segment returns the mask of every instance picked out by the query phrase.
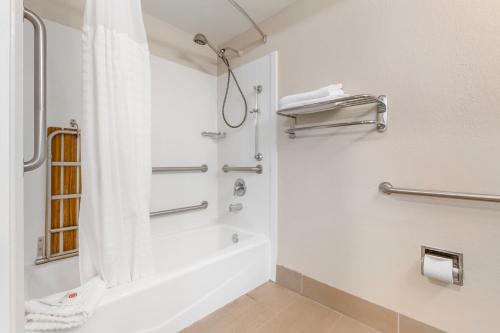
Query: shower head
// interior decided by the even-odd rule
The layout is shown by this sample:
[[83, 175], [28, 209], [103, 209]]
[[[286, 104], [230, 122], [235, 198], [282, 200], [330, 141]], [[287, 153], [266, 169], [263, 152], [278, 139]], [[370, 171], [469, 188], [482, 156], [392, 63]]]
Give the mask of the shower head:
[[193, 40], [196, 44], [201, 45], [206, 45], [208, 42], [208, 40], [205, 35], [201, 34], [202, 33], [198, 33], [194, 36]]
[[193, 40], [196, 44], [204, 46], [204, 45], [208, 45], [219, 57], [223, 56], [223, 51], [218, 49], [213, 45], [209, 42], [205, 35], [201, 34], [202, 33], [198, 33], [194, 36]]

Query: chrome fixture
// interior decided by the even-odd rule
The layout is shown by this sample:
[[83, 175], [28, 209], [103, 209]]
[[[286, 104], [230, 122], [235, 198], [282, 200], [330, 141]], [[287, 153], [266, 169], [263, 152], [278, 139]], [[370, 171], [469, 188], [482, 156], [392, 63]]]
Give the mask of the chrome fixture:
[[[206, 36], [200, 33], [198, 33], [194, 36], [193, 40], [196, 44], [204, 46], [204, 45], [208, 45], [216, 54], [223, 62], [226, 66], [228, 70], [226, 88], [222, 105], [222, 116], [225, 123], [228, 127], [233, 128], [238, 128], [242, 126], [246, 120], [248, 112], [248, 107], [246, 99], [237, 79], [234, 73], [231, 68], [229, 61], [225, 54], [227, 50], [233, 50], [239, 54], [239, 51], [234, 50], [229, 48], [223, 49], [219, 49], [215, 47], [212, 43], [210, 43]], [[244, 113], [243, 118], [240, 123], [234, 125], [229, 123], [226, 118], [225, 113], [226, 104], [231, 78], [232, 77], [235, 82], [237, 88], [243, 100], [244, 104]]]
[[223, 165], [222, 169], [225, 173], [230, 172], [254, 172], [258, 174], [262, 174], [263, 170], [263, 169], [262, 165], [258, 165], [254, 167], [231, 167], [227, 165]]
[[236, 196], [241, 197], [245, 195], [247, 190], [245, 181], [241, 178], [237, 178], [234, 184], [234, 188], [233, 195]]
[[455, 199], [480, 201], [493, 202], [500, 203], [500, 195], [476, 194], [471, 193], [449, 192], [441, 191], [423, 190], [396, 188], [389, 182], [384, 182], [379, 185], [380, 192], [387, 194], [400, 194], [407, 195], [424, 196]]
[[239, 241], [239, 237], [237, 233], [233, 233], [232, 236], [232, 242], [234, 243], [238, 243]]
[[421, 274], [424, 275], [424, 259], [425, 255], [430, 255], [448, 259], [451, 259], [453, 262], [453, 284], [463, 286], [464, 282], [464, 274], [463, 255], [462, 253], [454, 252], [449, 251], [425, 246], [421, 246]]
[[[358, 125], [375, 125], [379, 132], [383, 132], [387, 129], [388, 119], [388, 106], [387, 97], [383, 95], [378, 97], [370, 95], [356, 95], [354, 96], [344, 97], [328, 101], [302, 106], [278, 110], [277, 115], [288, 117], [294, 119], [293, 123], [289, 129], [285, 131], [291, 139], [296, 137], [296, 132], [305, 130], [331, 128]], [[344, 108], [358, 106], [367, 105], [376, 103], [377, 107], [376, 120], [364, 120], [348, 122], [296, 127], [297, 117], [299, 116], [311, 114], [328, 111], [332, 111]]]
[[228, 0], [242, 15], [246, 17], [257, 31], [261, 36], [262, 42], [265, 43], [267, 42], [267, 36], [260, 28], [256, 23], [244, 9], [234, 0]]
[[258, 86], [254, 86], [255, 98], [255, 104], [254, 109], [249, 112], [255, 114], [254, 129], [254, 136], [255, 152], [254, 156], [255, 160], [260, 161], [264, 160], [263, 159], [263, 155], [260, 151], [259, 146], [259, 115], [261, 111], [260, 109], [259, 102], [259, 95], [262, 93], [263, 89], [262, 85], [256, 85]]
[[165, 215], [169, 215], [181, 213], [198, 210], [202, 210], [207, 208], [208, 207], [208, 203], [207, 201], [203, 201], [200, 205], [190, 206], [178, 208], [159, 211], [152, 212], [150, 213], [150, 217], [156, 217]]
[[70, 119], [70, 125], [71, 127], [77, 129], [78, 131], [79, 127], [75, 119]]
[[[52, 253], [51, 245], [53, 234], [59, 233], [59, 244], [63, 244], [63, 232], [67, 231], [78, 230], [78, 225], [72, 226], [64, 226], [64, 206], [67, 199], [77, 199], [77, 211], [79, 208], [79, 199], [81, 198], [80, 189], [80, 182], [76, 182], [76, 193], [72, 193], [52, 195], [53, 175], [53, 170], [55, 166], [59, 167], [59, 189], [58, 193], [64, 193], [65, 183], [66, 178], [64, 174], [66, 167], [76, 167], [76, 179], [80, 178], [80, 170], [81, 166], [80, 157], [80, 131], [75, 120], [71, 118], [70, 125], [75, 129], [63, 129], [54, 131], [47, 137], [48, 147], [46, 193], [45, 237], [38, 241], [38, 247], [43, 249], [40, 256], [35, 260], [35, 264], [41, 264], [78, 255], [78, 249], [68, 251], [64, 251], [61, 245], [57, 253]], [[64, 161], [64, 135], [69, 135], [76, 136], [77, 140], [76, 154], [77, 158], [77, 162], [68, 162]], [[61, 136], [60, 161], [53, 161], [52, 158], [53, 141], [57, 136]], [[52, 228], [52, 218], [53, 214], [52, 209], [54, 200], [59, 202], [57, 214], [60, 216], [59, 221], [59, 226]]]
[[239, 51], [233, 48], [229, 47], [219, 49], [209, 41], [207, 37], [203, 34], [202, 33], [198, 33], [193, 37], [193, 41], [197, 44], [201, 46], [205, 46], [205, 45], [209, 46], [216, 55], [221, 59], [226, 58], [225, 54], [227, 51], [231, 51], [239, 56], [241, 55], [241, 51]]
[[[209, 41], [206, 36], [200, 33], [198, 33], [194, 36], [193, 40], [196, 44], [201, 45], [208, 45], [216, 54], [223, 62], [226, 66], [228, 70], [226, 88], [223, 101], [222, 108], [222, 116], [225, 123], [228, 127], [233, 128], [238, 128], [242, 126], [246, 120], [248, 112], [248, 107], [246, 99], [237, 79], [234, 73], [231, 68], [229, 61], [225, 55], [226, 50], [233, 50], [239, 54], [239, 52], [233, 49], [218, 49], [211, 43]], [[244, 114], [243, 118], [240, 123], [236, 125], [230, 124], [227, 120], [225, 116], [225, 110], [231, 78], [232, 77], [243, 100], [244, 104]]]
[[234, 212], [241, 211], [243, 208], [243, 204], [241, 203], [236, 203], [234, 204], [230, 204], [229, 207], [229, 212]]
[[34, 106], [34, 144], [33, 157], [29, 160], [24, 162], [24, 171], [26, 172], [34, 170], [41, 166], [45, 161], [46, 157], [47, 143], [46, 106], [46, 30], [42, 19], [33, 12], [24, 7], [24, 18], [32, 24], [34, 29]]
[[198, 33], [194, 36], [193, 40], [195, 43], [202, 46], [207, 45], [216, 53], [219, 57], [223, 55], [222, 49], [220, 50], [213, 45], [206, 37], [204, 34]]
[[189, 166], [183, 167], [153, 167], [152, 170], [153, 173], [172, 173], [193, 172], [202, 172], [204, 173], [208, 171], [208, 166], [204, 164], [200, 166], [188, 167]]
[[222, 139], [224, 139], [226, 136], [226, 132], [213, 132], [205, 131], [201, 133], [202, 136], [211, 138], [215, 140]]

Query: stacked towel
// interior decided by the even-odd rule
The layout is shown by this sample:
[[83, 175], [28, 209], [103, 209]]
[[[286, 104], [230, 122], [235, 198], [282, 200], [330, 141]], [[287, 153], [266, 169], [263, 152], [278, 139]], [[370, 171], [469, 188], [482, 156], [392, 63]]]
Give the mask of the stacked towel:
[[280, 99], [280, 109], [286, 109], [309, 105], [311, 104], [323, 102], [347, 96], [342, 89], [342, 84], [333, 84], [316, 90], [303, 93], [286, 96]]
[[26, 332], [37, 332], [53, 330], [60, 330], [72, 328], [84, 324], [91, 315], [97, 306], [106, 288], [104, 283], [99, 277], [95, 277], [83, 285], [72, 290], [52, 295], [42, 299], [29, 300], [25, 304], [25, 313], [26, 321], [25, 328]]

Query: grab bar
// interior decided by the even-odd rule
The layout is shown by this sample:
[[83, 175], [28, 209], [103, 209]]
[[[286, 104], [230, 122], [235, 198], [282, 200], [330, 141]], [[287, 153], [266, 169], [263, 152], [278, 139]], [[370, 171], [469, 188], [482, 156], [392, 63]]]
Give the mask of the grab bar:
[[255, 98], [255, 105], [254, 109], [249, 112], [255, 114], [254, 123], [254, 155], [254, 159], [258, 161], [262, 161], [263, 157], [264, 157], [259, 148], [259, 115], [261, 111], [260, 109], [259, 102], [259, 96], [261, 92], [262, 94], [263, 89], [262, 85], [256, 85], [258, 86], [254, 86]]
[[258, 174], [262, 174], [263, 170], [263, 169], [262, 165], [258, 165], [254, 167], [231, 167], [227, 165], [223, 165], [222, 169], [225, 173], [232, 172], [254, 172]]
[[198, 167], [153, 167], [152, 170], [153, 173], [165, 173], [184, 172], [202, 172], [204, 173], [208, 171], [208, 166], [204, 164]]
[[150, 217], [155, 217], [159, 216], [176, 214], [191, 211], [206, 209], [208, 207], [208, 203], [207, 201], [203, 201], [200, 205], [190, 206], [178, 208], [159, 211], [153, 212], [150, 213]]
[[34, 170], [41, 166], [45, 161], [46, 157], [46, 146], [47, 142], [46, 133], [46, 30], [43, 21], [33, 12], [25, 8], [24, 11], [24, 18], [28, 20], [34, 27], [34, 42], [35, 46], [34, 61], [34, 144], [33, 157], [29, 160], [24, 162], [24, 171], [26, 172]]
[[390, 195], [391, 194], [399, 194], [408, 195], [425, 196], [456, 199], [469, 200], [480, 201], [495, 202], [500, 203], [500, 195], [476, 194], [471, 193], [449, 192], [441, 191], [419, 190], [413, 189], [395, 188], [390, 182], [384, 182], [379, 185], [379, 190], [383, 193]]

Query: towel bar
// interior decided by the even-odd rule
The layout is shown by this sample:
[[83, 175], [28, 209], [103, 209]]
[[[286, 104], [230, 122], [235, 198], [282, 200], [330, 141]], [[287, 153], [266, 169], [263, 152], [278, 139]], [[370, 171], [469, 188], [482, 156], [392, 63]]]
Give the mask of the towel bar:
[[[295, 139], [297, 131], [339, 127], [359, 125], [375, 125], [379, 132], [383, 132], [387, 129], [388, 119], [388, 106], [387, 97], [384, 95], [377, 97], [370, 95], [364, 94], [362, 95], [358, 95], [339, 98], [329, 101], [291, 108], [278, 110], [277, 114], [281, 116], [292, 118], [294, 121], [290, 128], [284, 132], [290, 135], [288, 136]], [[313, 114], [321, 112], [338, 110], [344, 108], [366, 105], [375, 104], [377, 105], [376, 120], [365, 120], [348, 122], [296, 127], [297, 117], [304, 115]]]

